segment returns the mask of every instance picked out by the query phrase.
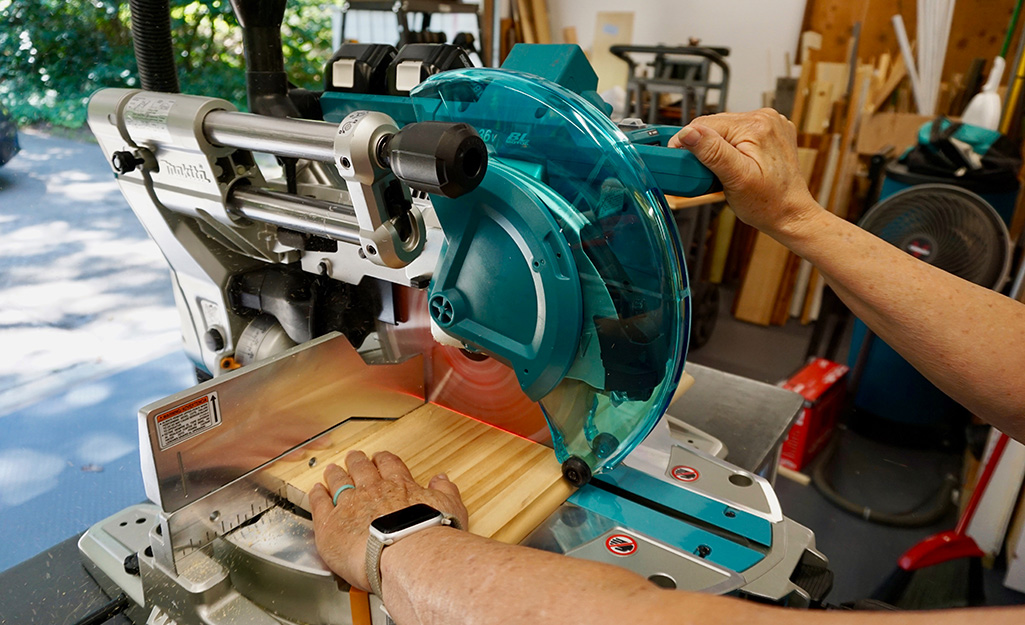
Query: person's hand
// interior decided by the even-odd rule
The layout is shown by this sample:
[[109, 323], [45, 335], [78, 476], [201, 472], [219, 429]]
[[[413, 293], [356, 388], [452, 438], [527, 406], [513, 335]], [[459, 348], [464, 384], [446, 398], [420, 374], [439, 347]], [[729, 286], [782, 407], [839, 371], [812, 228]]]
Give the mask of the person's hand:
[[813, 199], [801, 174], [796, 151], [796, 130], [794, 125], [782, 115], [770, 108], [741, 114], [728, 113], [696, 118], [669, 141], [668, 147], [688, 149], [720, 179], [730, 206], [743, 221], [771, 235], [783, 233], [796, 223], [823, 209]]
[[[370, 523], [378, 517], [418, 503], [424, 503], [459, 519], [462, 527], [467, 527], [468, 515], [456, 485], [443, 475], [434, 476], [426, 489], [415, 482], [408, 468], [398, 456], [387, 452], [376, 453], [372, 462], [362, 451], [351, 451], [346, 458], [347, 471], [334, 464], [327, 465], [324, 472], [325, 484], [316, 484], [309, 494], [318, 551], [329, 568], [352, 585], [365, 590], [370, 590], [364, 563]], [[351, 483], [356, 487], [342, 491], [337, 498], [337, 506], [332, 505], [332, 497], [338, 488]]]

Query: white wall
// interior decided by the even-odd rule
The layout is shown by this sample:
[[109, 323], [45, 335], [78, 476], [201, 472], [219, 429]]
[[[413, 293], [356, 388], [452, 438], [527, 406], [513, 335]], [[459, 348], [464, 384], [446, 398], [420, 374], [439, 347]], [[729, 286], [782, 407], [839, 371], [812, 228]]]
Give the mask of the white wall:
[[593, 38], [596, 13], [600, 11], [631, 11], [635, 12], [633, 43], [639, 45], [685, 45], [689, 37], [701, 38], [703, 45], [728, 47], [732, 51], [727, 58], [731, 71], [727, 108], [733, 111], [751, 110], [761, 106], [761, 92], [775, 89], [775, 77], [784, 72], [784, 53], [789, 52], [792, 59], [797, 45], [806, 0], [633, 0], [627, 3], [620, 0], [548, 0], [554, 41], [561, 41], [563, 26], [575, 26], [581, 48], [590, 49]]

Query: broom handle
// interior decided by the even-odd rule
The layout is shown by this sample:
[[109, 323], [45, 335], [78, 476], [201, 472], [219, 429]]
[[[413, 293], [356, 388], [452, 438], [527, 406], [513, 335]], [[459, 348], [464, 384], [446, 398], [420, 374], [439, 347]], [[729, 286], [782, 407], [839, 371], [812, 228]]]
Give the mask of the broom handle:
[[955, 534], [961, 536], [965, 534], [983, 496], [990, 480], [998, 465], [1010, 438], [1001, 432], [973, 492], [970, 500], [955, 529]]

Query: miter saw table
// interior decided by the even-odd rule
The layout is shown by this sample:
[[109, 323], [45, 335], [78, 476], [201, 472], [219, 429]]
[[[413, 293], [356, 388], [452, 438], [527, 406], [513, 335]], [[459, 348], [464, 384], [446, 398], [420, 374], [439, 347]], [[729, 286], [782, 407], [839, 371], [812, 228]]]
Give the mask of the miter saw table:
[[[686, 416], [686, 422], [710, 437], [705, 441], [719, 441], [728, 461], [749, 472], [763, 474], [775, 467], [780, 443], [799, 412], [802, 400], [799, 395], [771, 385], [689, 362], [686, 369], [695, 379], [695, 385], [670, 406], [668, 414]], [[0, 623], [7, 625], [31, 623], [62, 625], [71, 623], [110, 601], [82, 565], [77, 544], [80, 536], [75, 536], [0, 574]], [[123, 614], [108, 622], [118, 625], [127, 625], [131, 622]], [[674, 426], [674, 435], [687, 431]]]

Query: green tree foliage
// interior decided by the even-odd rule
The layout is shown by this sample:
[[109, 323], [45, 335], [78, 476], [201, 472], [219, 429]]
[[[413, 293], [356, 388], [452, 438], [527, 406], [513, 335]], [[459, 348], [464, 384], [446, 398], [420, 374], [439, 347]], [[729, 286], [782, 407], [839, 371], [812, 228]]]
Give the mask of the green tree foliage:
[[[112, 0], [0, 0], [0, 99], [22, 123], [44, 122], [74, 128], [84, 124], [89, 94], [103, 87], [138, 87], [127, 2]], [[226, 98], [245, 111], [245, 81], [241, 34], [227, 0], [171, 0], [172, 34], [182, 92]], [[283, 51], [290, 80], [298, 86], [316, 89], [321, 84], [323, 67], [330, 54], [330, 16], [326, 10], [308, 0], [290, 1], [283, 30]]]

